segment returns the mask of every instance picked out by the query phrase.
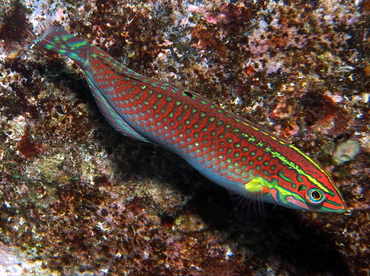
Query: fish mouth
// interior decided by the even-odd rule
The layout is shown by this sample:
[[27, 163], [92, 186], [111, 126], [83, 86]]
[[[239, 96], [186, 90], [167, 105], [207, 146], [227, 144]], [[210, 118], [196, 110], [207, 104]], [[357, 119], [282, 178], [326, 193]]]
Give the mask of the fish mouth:
[[327, 199], [321, 206], [319, 206], [320, 211], [325, 212], [339, 213], [343, 213], [347, 211], [348, 209], [344, 201], [338, 202]]

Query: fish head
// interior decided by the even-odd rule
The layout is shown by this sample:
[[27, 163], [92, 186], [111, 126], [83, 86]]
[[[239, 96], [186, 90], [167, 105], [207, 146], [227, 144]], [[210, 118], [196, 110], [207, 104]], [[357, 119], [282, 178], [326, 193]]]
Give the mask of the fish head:
[[288, 208], [307, 211], [320, 212], [342, 213], [348, 210], [340, 192], [336, 186], [331, 176], [321, 168], [318, 168], [314, 173], [297, 175], [297, 172], [292, 169], [288, 171], [281, 171], [272, 177], [262, 176], [254, 176], [249, 182], [244, 185], [244, 189], [249, 193], [248, 197], [254, 194], [256, 198], [264, 202], [272, 203], [278, 205]]

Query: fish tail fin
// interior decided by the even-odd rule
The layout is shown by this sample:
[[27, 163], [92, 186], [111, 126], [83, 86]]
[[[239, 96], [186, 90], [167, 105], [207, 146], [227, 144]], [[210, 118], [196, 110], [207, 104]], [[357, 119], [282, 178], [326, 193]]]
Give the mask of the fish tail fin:
[[89, 51], [93, 50], [93, 46], [87, 42], [67, 32], [63, 29], [59, 27], [55, 26], [50, 26], [40, 38], [36, 40], [36, 44], [50, 50], [66, 56], [72, 59], [77, 62], [80, 66], [85, 67], [88, 62]]

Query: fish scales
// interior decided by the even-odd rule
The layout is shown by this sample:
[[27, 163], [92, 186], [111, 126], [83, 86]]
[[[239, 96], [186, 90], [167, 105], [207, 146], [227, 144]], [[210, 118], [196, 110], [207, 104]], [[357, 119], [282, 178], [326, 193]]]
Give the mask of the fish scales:
[[251, 199], [256, 199], [290, 208], [312, 211], [343, 213], [346, 207], [341, 195], [330, 175], [315, 162], [295, 147], [276, 137], [252, 122], [224, 110], [204, 97], [192, 91], [166, 82], [145, 77], [121, 64], [103, 50], [76, 37], [57, 27], [51, 27], [36, 43], [48, 49], [67, 56], [75, 61], [83, 70], [100, 109], [110, 123], [118, 130], [132, 138], [157, 144], [179, 155], [202, 174], [214, 182], [233, 192]]

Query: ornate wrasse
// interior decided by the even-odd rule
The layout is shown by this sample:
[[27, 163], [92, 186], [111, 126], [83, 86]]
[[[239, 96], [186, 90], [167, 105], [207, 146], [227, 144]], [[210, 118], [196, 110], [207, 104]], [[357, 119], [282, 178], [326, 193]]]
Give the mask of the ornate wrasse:
[[103, 50], [76, 37], [57, 27], [50, 27], [37, 41], [38, 45], [71, 58], [82, 68], [99, 108], [109, 122], [119, 131], [127, 136], [138, 140], [157, 144], [179, 155], [204, 176], [232, 192], [250, 199], [256, 199], [290, 208], [311, 211], [342, 213], [347, 209], [340, 193], [329, 174], [314, 161], [295, 147], [276, 137], [252, 122], [226, 111], [195, 92], [166, 82], [145, 77], [121, 64]]

